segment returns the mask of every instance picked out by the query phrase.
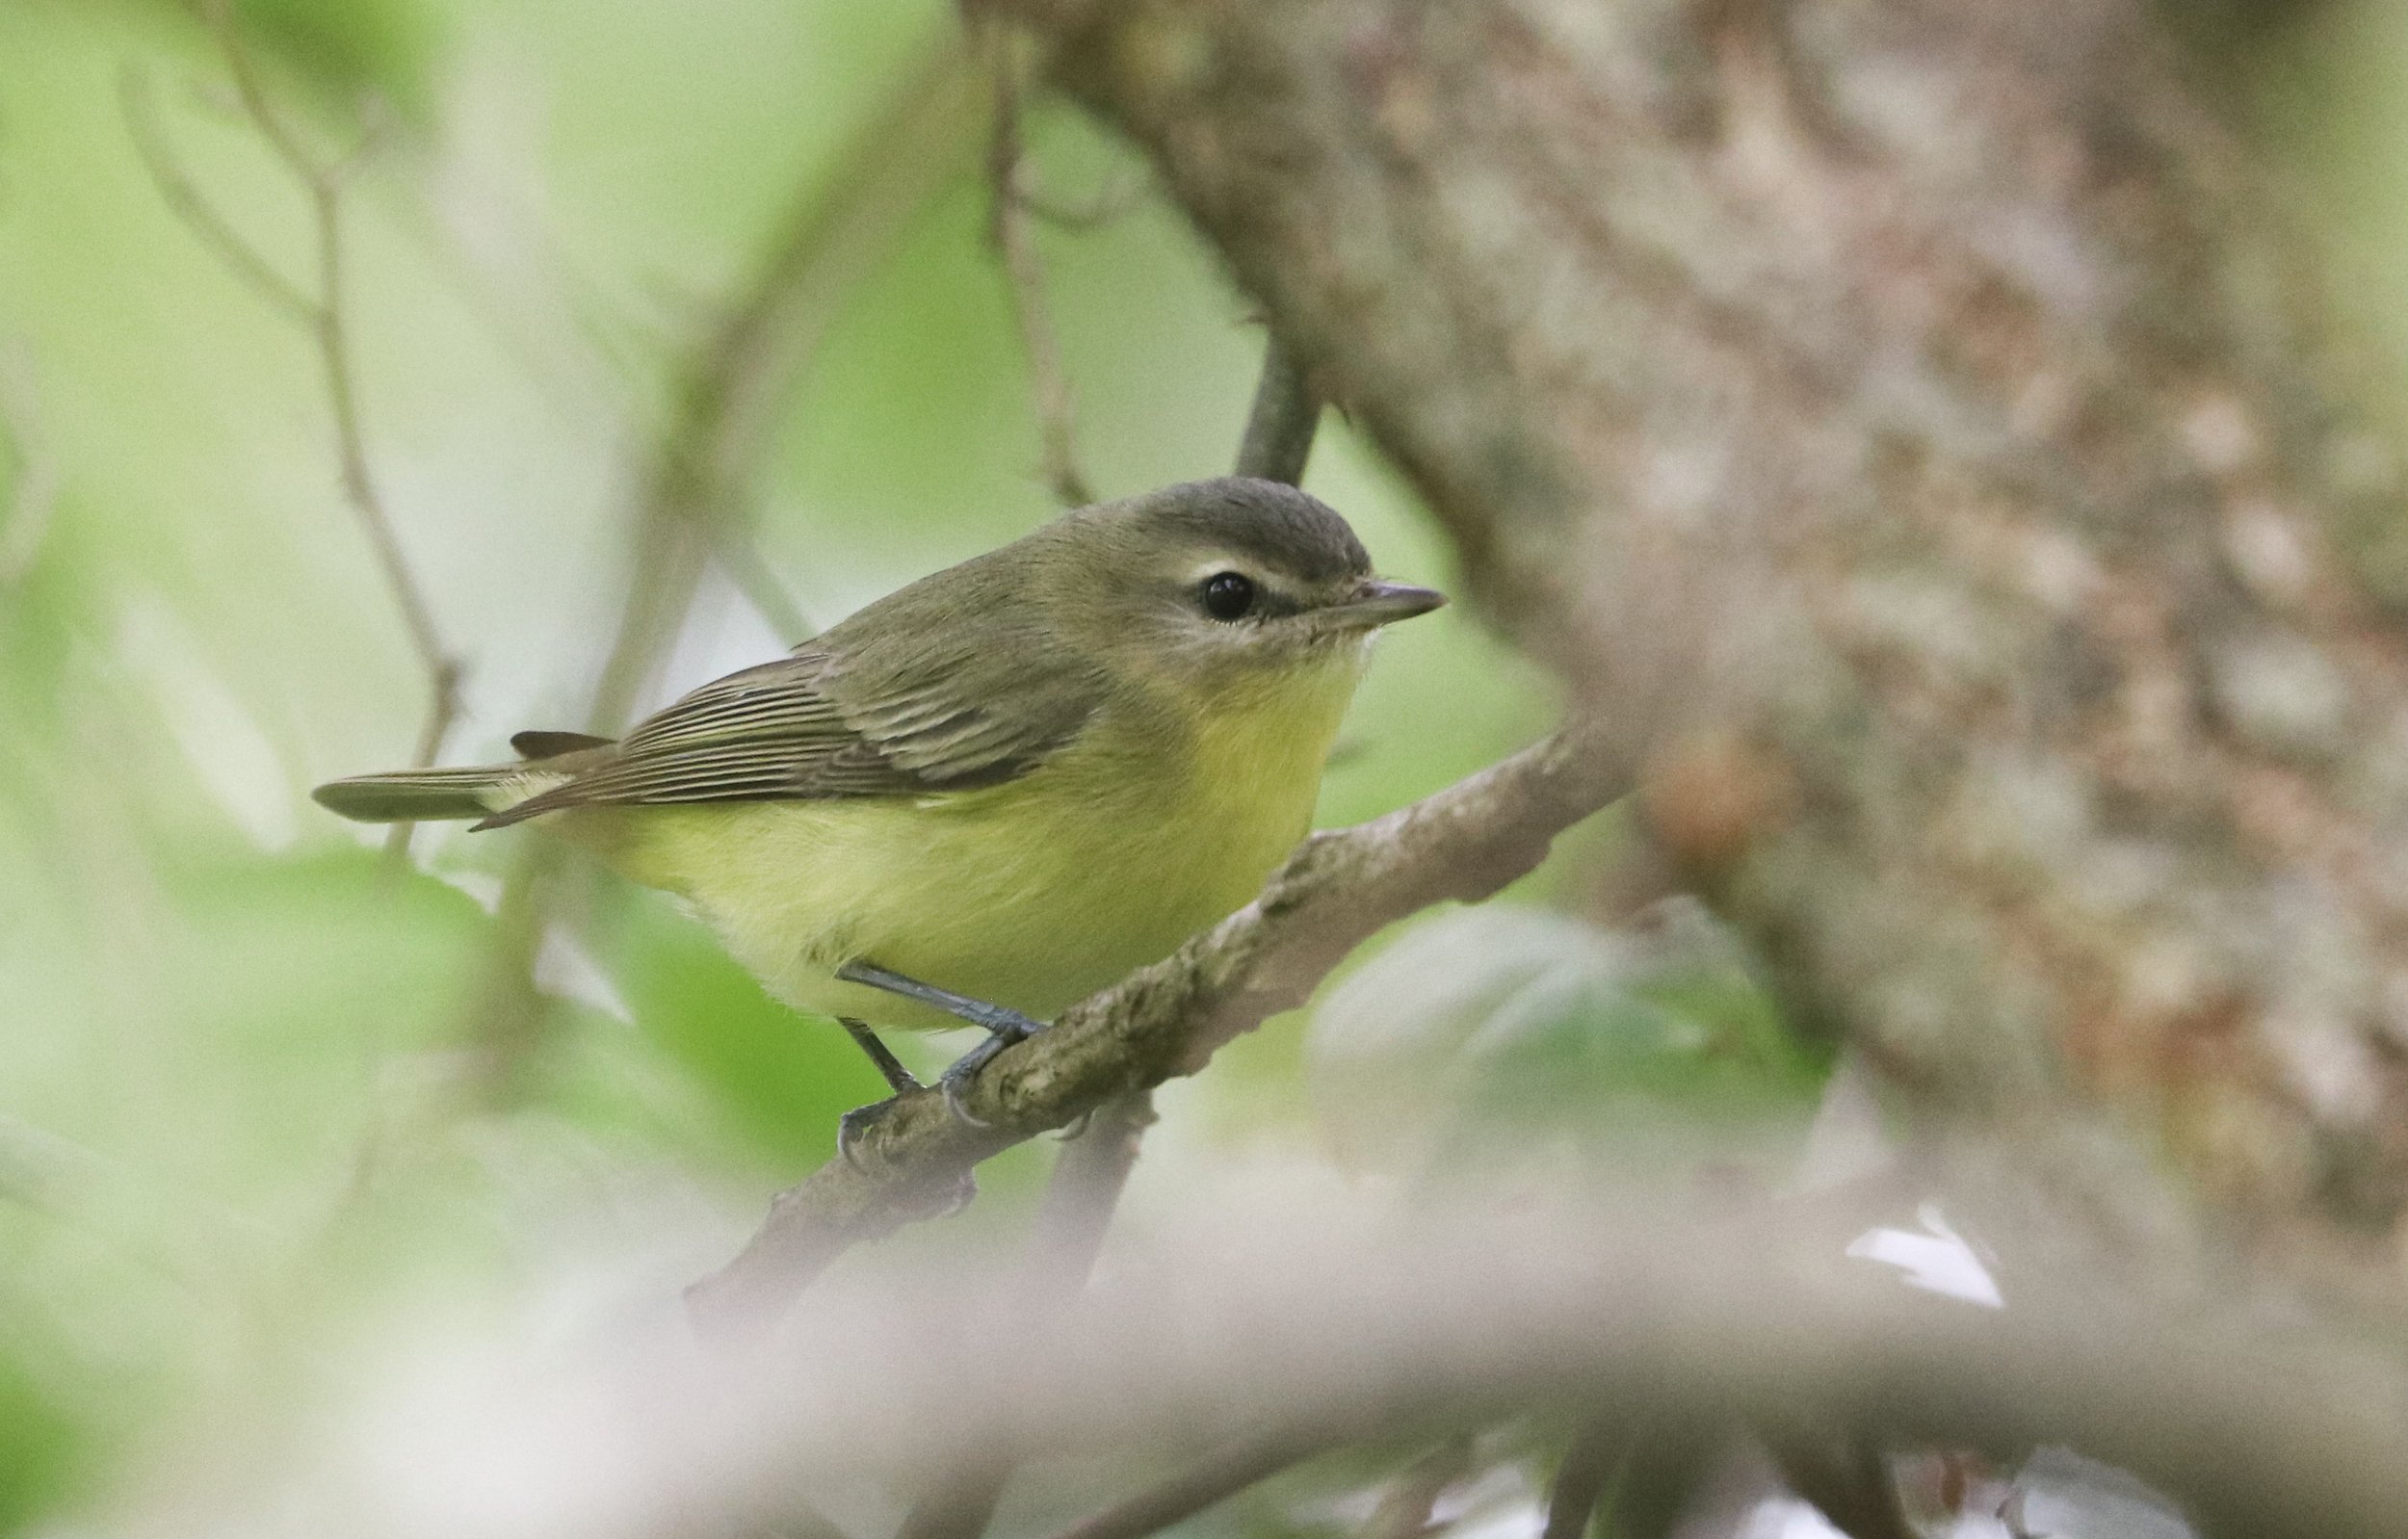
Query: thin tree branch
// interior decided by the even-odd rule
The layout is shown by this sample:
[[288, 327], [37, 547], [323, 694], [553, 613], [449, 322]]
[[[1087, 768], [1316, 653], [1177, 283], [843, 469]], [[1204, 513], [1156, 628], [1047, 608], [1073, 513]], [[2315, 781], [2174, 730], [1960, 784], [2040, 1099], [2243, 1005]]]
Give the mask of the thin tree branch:
[[79, 1228], [116, 1251], [196, 1295], [214, 1294], [223, 1286], [223, 1265], [243, 1252], [245, 1220], [210, 1203], [160, 1190], [142, 1175], [75, 1141], [0, 1112], [0, 1206], [17, 1206]]
[[[460, 664], [445, 649], [430, 604], [408, 564], [368, 458], [346, 301], [347, 254], [341, 193], [378, 137], [376, 124], [353, 152], [336, 160], [320, 160], [270, 98], [227, 0], [201, 0], [199, 14], [223, 57], [244, 116], [305, 196], [311, 212], [317, 278], [313, 289], [286, 278], [248, 242], [189, 176], [174, 154], [144, 76], [130, 69], [120, 79], [121, 96], [133, 141], [165, 202], [237, 277], [308, 330], [316, 348], [331, 412], [341, 486], [395, 604], [429, 693], [412, 763], [432, 764], [458, 714]], [[405, 861], [415, 824], [397, 822], [387, 833], [387, 858]]]
[[[1100, 1108], [1059, 1157], [1037, 1216], [1028, 1257], [1024, 1293], [1033, 1309], [1061, 1309], [1086, 1285], [1139, 1154], [1143, 1131], [1154, 1119], [1150, 1094], [1140, 1091]], [[958, 1466], [915, 1505], [899, 1531], [899, 1539], [974, 1539], [986, 1529], [1016, 1462], [1012, 1450], [1001, 1449]]]
[[133, 143], [158, 194], [170, 210], [242, 281], [292, 320], [307, 327], [316, 325], [317, 300], [282, 274], [235, 228], [198, 188], [177, 157], [161, 117], [148, 73], [130, 61], [119, 74], [120, 100]]
[[730, 1265], [688, 1291], [691, 1308], [706, 1326], [765, 1322], [848, 1247], [949, 1210], [961, 1173], [991, 1155], [1127, 1094], [1200, 1069], [1220, 1044], [1304, 1000], [1328, 970], [1374, 930], [1442, 900], [1479, 900], [1536, 866], [1556, 835], [1625, 791], [1632, 773], [1602, 730], [1585, 725], [1566, 730], [1443, 792], [1376, 821], [1312, 836], [1272, 877], [1258, 900], [1171, 955], [1064, 1012], [1049, 1029], [996, 1057], [964, 1099], [975, 1123], [955, 1117], [933, 1091], [907, 1095], [861, 1139], [854, 1161], [832, 1161], [776, 1200], [764, 1226]]
[[1321, 409], [1302, 364], [1274, 326], [1269, 332], [1260, 380], [1252, 403], [1238, 463], [1237, 474], [1296, 485], [1300, 484], [1313, 445]]
[[[1090, 1115], [1087, 1126], [1058, 1161], [1036, 1226], [1031, 1266], [1034, 1297], [1062, 1301], [1085, 1285], [1153, 1116], [1150, 1093], [1140, 1091], [1112, 1102]], [[997, 1454], [961, 1468], [914, 1506], [901, 1531], [900, 1539], [974, 1539], [987, 1527], [1013, 1466], [1008, 1454]], [[1287, 453], [1273, 470], [1291, 470], [1290, 484], [1301, 472], [1318, 421], [1318, 406], [1287, 386], [1285, 377], [1293, 372], [1274, 344], [1267, 353], [1256, 402], [1258, 414], [1268, 397], [1285, 419], [1273, 434]], [[1010, 132], [1009, 58], [1002, 28], [997, 28], [998, 146]], [[999, 218], [1013, 187], [1016, 148], [1009, 163], [998, 166]], [[1238, 455], [1237, 473], [1248, 475], [1255, 436], [1251, 429]]]
[[[628, 514], [633, 574], [585, 722], [588, 730], [609, 735], [622, 730], [689, 608], [706, 561], [716, 560], [773, 626], [799, 641], [811, 629], [745, 538], [737, 516], [775, 422], [845, 300], [947, 180], [972, 163], [983, 100], [976, 71], [958, 39], [949, 36], [916, 65], [837, 157], [833, 176], [816, 165], [798, 189], [747, 283], [728, 303], [721, 320], [675, 369], [674, 408], [637, 482]], [[489, 1083], [508, 1087], [541, 1043], [541, 1001], [530, 978], [542, 925], [507, 929], [467, 1015]], [[503, 907], [510, 910], [560, 865], [560, 849], [551, 840], [525, 840], [505, 876]]]
[[762, 556], [748, 531], [731, 528], [722, 521], [712, 557], [746, 601], [783, 640], [791, 645], [809, 639], [818, 629]]
[[769, 244], [753, 276], [677, 373], [673, 412], [639, 485], [632, 516], [636, 573], [588, 716], [589, 730], [613, 734], [623, 726], [689, 605], [700, 569], [733, 520], [781, 407], [849, 296], [948, 178], [970, 162], [982, 96], [972, 62], [958, 39], [949, 37], [919, 63], [836, 158], [833, 181], [815, 168]]
[[1041, 184], [1025, 162], [1010, 190], [1014, 200], [1032, 216], [1051, 225], [1072, 232], [1088, 232], [1114, 222], [1139, 206], [1154, 188], [1152, 178], [1140, 171], [1120, 174], [1085, 199], [1074, 202]]
[[1550, 1488], [1547, 1515], [1541, 1539], [1584, 1539], [1615, 1467], [1631, 1444], [1631, 1427], [1623, 1417], [1599, 1417], [1577, 1430]]
[[1140, 1539], [1184, 1521], [1328, 1448], [1328, 1439], [1284, 1431], [1228, 1448], [1177, 1475], [1062, 1530], [1056, 1539]]
[[1446, 1490], [1472, 1472], [1472, 1440], [1468, 1434], [1452, 1435], [1403, 1472], [1380, 1500], [1361, 1531], [1360, 1539], [1421, 1539], [1436, 1530], [1431, 1518], [1435, 1505]]
[[1134, 1170], [1145, 1130], [1156, 1120], [1151, 1094], [1139, 1091], [1104, 1105], [1089, 1116], [1086, 1127], [1064, 1149], [1053, 1172], [1037, 1219], [1032, 1245], [1032, 1268], [1064, 1297], [1084, 1287], [1092, 1271], [1119, 1200]]
[[[1896, 1438], [2006, 1456], [2047, 1443], [2122, 1467], [2182, 1504], [2208, 1539], [2393, 1539], [2408, 1530], [2408, 1384], [2398, 1353], [2359, 1328], [2324, 1328], [2249, 1297], [2136, 1288], [2113, 1265], [2034, 1281], [2001, 1310], [1918, 1292], [1889, 1267], [1845, 1257], [1850, 1227], [1773, 1202], [1725, 1207], [1702, 1221], [1677, 1192], [1611, 1198], [1589, 1182], [1531, 1181], [1545, 1164], [1454, 1172], [1447, 1195], [1298, 1181], [1267, 1205], [1259, 1181], [1196, 1190], [1130, 1246], [1127, 1268], [1096, 1282], [1076, 1310], [1035, 1319], [982, 1304], [1026, 1263], [962, 1246], [879, 1257], [821, 1290], [773, 1335], [683, 1356], [667, 1380], [657, 1356], [610, 1343], [575, 1370], [573, 1402], [553, 1390], [496, 1408], [489, 1382], [464, 1389], [457, 1451], [426, 1447], [422, 1482], [444, 1481], [450, 1457], [491, 1470], [491, 1448], [610, 1449], [601, 1491], [584, 1485], [520, 1524], [529, 1532], [576, 1532], [573, 1517], [606, 1509], [626, 1532], [651, 1532], [654, 1514], [742, 1516], [746, 1502], [836, 1480], [889, 1482], [927, 1461], [960, 1457], [1009, 1425], [1031, 1458], [1112, 1459], [1289, 1428], [1348, 1440], [1441, 1419], [1456, 1426], [1548, 1405], [1623, 1416], [1651, 1429], [1634, 1466], [1686, 1473], [1661, 1489], [1685, 1491], [1720, 1428], [1789, 1417], [1820, 1425], [1882, 1424]], [[1992, 1238], [2009, 1249], [2050, 1255], [2063, 1239], [2021, 1226]], [[1111, 1539], [1150, 1528], [1117, 1520], [1080, 1528]], [[544, 1353], [547, 1391], [563, 1369]]]
[[96, 1182], [104, 1168], [98, 1156], [66, 1139], [11, 1116], [0, 1114], [0, 1199], [55, 1213], [67, 1207], [77, 1192]]
[[1895, 1477], [1879, 1443], [1858, 1431], [1844, 1431], [1837, 1440], [1818, 1438], [1803, 1430], [1767, 1437], [1767, 1444], [1792, 1491], [1818, 1508], [1833, 1526], [1851, 1539], [1916, 1539], [1915, 1529], [1904, 1514]]
[[1094, 501], [1094, 493], [1078, 464], [1075, 442], [1075, 407], [1051, 314], [1043, 264], [1029, 227], [1029, 202], [1023, 187], [1024, 152], [1020, 130], [1020, 104], [1013, 30], [996, 21], [985, 25], [994, 104], [987, 168], [991, 185], [990, 233], [1003, 261], [1014, 322], [1029, 361], [1041, 450], [1041, 474], [1050, 490], [1064, 506], [1079, 507]]

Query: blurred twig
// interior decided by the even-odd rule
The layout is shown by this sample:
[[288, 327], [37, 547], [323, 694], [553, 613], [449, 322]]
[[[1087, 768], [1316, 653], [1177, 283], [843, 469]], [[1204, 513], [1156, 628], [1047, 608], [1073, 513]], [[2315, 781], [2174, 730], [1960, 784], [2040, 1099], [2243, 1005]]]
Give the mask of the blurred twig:
[[1051, 492], [1067, 507], [1080, 507], [1094, 501], [1093, 490], [1079, 467], [1075, 444], [1075, 408], [1051, 315], [1044, 269], [1029, 227], [1032, 203], [1024, 185], [1024, 148], [1021, 136], [1018, 71], [1013, 30], [996, 21], [983, 24], [993, 88], [993, 117], [987, 166], [991, 186], [990, 231], [1004, 265], [1011, 310], [1029, 363], [1041, 446], [1041, 473]]
[[1156, 1120], [1151, 1094], [1140, 1090], [1103, 1106], [1091, 1114], [1085, 1129], [1065, 1148], [1055, 1168], [1036, 1220], [1032, 1246], [1032, 1270], [1037, 1280], [1064, 1295], [1084, 1286], [1092, 1271], [1118, 1203], [1137, 1161], [1144, 1130]]
[[720, 543], [783, 405], [849, 293], [873, 270], [944, 180], [968, 163], [982, 99], [977, 76], [959, 40], [950, 36], [918, 64], [836, 158], [832, 180], [816, 166], [721, 321], [677, 369], [672, 415], [640, 482], [632, 516], [636, 575], [588, 716], [589, 730], [612, 734], [623, 727], [687, 607], [703, 565]]
[[14, 456], [13, 483], [5, 506], [0, 506], [0, 589], [13, 585], [32, 569], [49, 527], [63, 483], [59, 464], [43, 428], [30, 355], [22, 344], [0, 345], [0, 446]]
[[1595, 1419], [1577, 1430], [1550, 1488], [1547, 1515], [1541, 1539], [1584, 1539], [1615, 1466], [1630, 1444], [1630, 1428], [1625, 1418], [1608, 1416]]
[[1845, 1430], [1838, 1438], [1822, 1438], [1802, 1430], [1783, 1435], [1765, 1433], [1767, 1444], [1792, 1491], [1817, 1507], [1833, 1526], [1851, 1539], [1916, 1539], [1915, 1529], [1906, 1517], [1887, 1456], [1877, 1442], [1856, 1430]]
[[1268, 337], [1258, 387], [1252, 403], [1238, 461], [1238, 475], [1299, 485], [1313, 446], [1321, 409], [1303, 365], [1274, 326]]
[[[833, 175], [815, 164], [724, 317], [674, 369], [673, 409], [637, 482], [627, 518], [634, 560], [630, 584], [586, 719], [587, 730], [608, 735], [622, 730], [687, 612], [706, 562], [717, 559], [751, 603], [792, 641], [804, 639], [811, 627], [759, 558], [735, 516], [779, 414], [844, 301], [948, 178], [971, 163], [982, 99], [976, 71], [958, 39], [949, 36], [916, 65], [838, 156]], [[489, 1083], [509, 1085], [540, 1043], [543, 1004], [531, 979], [543, 928], [538, 912], [533, 922], [505, 927], [469, 1015]], [[504, 910], [524, 906], [561, 859], [553, 841], [528, 839], [504, 877]]]
[[[1645, 1423], [1614, 1517], [1650, 1514], [1640, 1532], [1662, 1534], [1728, 1426], [1783, 1418], [1829, 1427], [1877, 1422], [1898, 1439], [2002, 1452], [2057, 1443], [2119, 1466], [2179, 1502], [2211, 1539], [2392, 1539], [2408, 1530], [2408, 1378], [2398, 1354], [2362, 1330], [2270, 1321], [2261, 1300], [2133, 1288], [2110, 1269], [2034, 1283], [2002, 1310], [1917, 1291], [1889, 1267], [1845, 1257], [1849, 1226], [1751, 1201], [1704, 1218], [1664, 1193], [1616, 1198], [1522, 1167], [1500, 1173], [1466, 1167], [1446, 1195], [1298, 1183], [1266, 1205], [1259, 1182], [1191, 1191], [1130, 1245], [1127, 1267], [1090, 1287], [1078, 1309], [1027, 1317], [990, 1305], [1026, 1263], [963, 1246], [888, 1257], [833, 1280], [774, 1335], [688, 1356], [668, 1395], [656, 1360], [609, 1343], [574, 1380], [576, 1395], [532, 1395], [496, 1413], [488, 1381], [464, 1387], [457, 1452], [416, 1444], [427, 1483], [448, 1479], [447, 1457], [492, 1470], [491, 1444], [557, 1454], [607, 1428], [609, 1456], [580, 1462], [608, 1483], [519, 1519], [524, 1532], [578, 1532], [569, 1515], [610, 1510], [621, 1531], [649, 1532], [647, 1513], [741, 1510], [765, 1486], [810, 1492], [837, 1479], [875, 1482], [982, 1448], [1009, 1426], [1031, 1458], [1114, 1459], [1278, 1427], [1349, 1440], [1558, 1405]], [[1195, 1488], [1080, 1526], [1078, 1539], [1133, 1539], [1268, 1472], [1275, 1453]], [[2052, 1238], [2021, 1229], [2005, 1244], [2048, 1252]]]
[[1066, 1011], [1047, 1030], [997, 1057], [964, 1099], [975, 1124], [954, 1116], [936, 1093], [908, 1094], [860, 1142], [857, 1161], [833, 1161], [778, 1198], [762, 1229], [729, 1266], [689, 1291], [692, 1307], [709, 1324], [759, 1322], [774, 1315], [846, 1248], [949, 1209], [961, 1172], [1004, 1148], [1071, 1121], [1114, 1098], [1199, 1069], [1220, 1044], [1303, 1000], [1330, 968], [1377, 928], [1442, 900], [1479, 900], [1537, 865], [1555, 835], [1622, 793], [1631, 774], [1600, 729], [1571, 728], [1433, 796], [1366, 824], [1313, 835], [1271, 878], [1257, 900], [1161, 961]]
[[1434, 1506], [1448, 1488], [1471, 1473], [1473, 1448], [1470, 1435], [1460, 1434], [1448, 1438], [1403, 1472], [1382, 1498], [1361, 1531], [1360, 1539], [1424, 1539], [1436, 1529], [1432, 1517]]
[[1152, 180], [1141, 173], [1129, 173], [1116, 177], [1081, 201], [1073, 201], [1037, 181], [1024, 163], [1021, 176], [1016, 179], [1012, 191], [1016, 202], [1032, 216], [1058, 228], [1077, 232], [1089, 232], [1114, 222], [1139, 207], [1152, 190]]
[[[1139, 1153], [1143, 1131], [1154, 1119], [1150, 1094], [1140, 1091], [1100, 1108], [1059, 1157], [1036, 1220], [1027, 1265], [1026, 1308], [1061, 1308], [1086, 1283]], [[973, 1539], [986, 1528], [1015, 1462], [1010, 1449], [1001, 1449], [958, 1466], [915, 1505], [900, 1530], [899, 1539]]]
[[[327, 160], [308, 147], [271, 98], [242, 38], [240, 26], [228, 0], [200, 0], [199, 13], [224, 58], [244, 116], [307, 197], [314, 230], [316, 282], [306, 287], [287, 278], [249, 244], [181, 168], [143, 76], [130, 70], [120, 84], [135, 144], [165, 202], [236, 275], [309, 331], [319, 356], [333, 421], [341, 484], [398, 609], [427, 685], [429, 697], [412, 763], [432, 765], [458, 713], [460, 665], [443, 646], [430, 604], [406, 562], [366, 453], [346, 298], [347, 250], [343, 225], [343, 192], [380, 136], [382, 119], [373, 117], [359, 144], [345, 154]], [[385, 845], [389, 859], [405, 860], [415, 824], [393, 823]]]
[[1061, 1531], [1056, 1539], [1140, 1539], [1179, 1523], [1325, 1448], [1327, 1440], [1283, 1431], [1225, 1448], [1174, 1477], [1106, 1509]]
[[80, 1191], [98, 1182], [105, 1169], [98, 1156], [64, 1138], [11, 1116], [0, 1114], [0, 1198], [52, 1213], [63, 1211]]
[[784, 642], [790, 645], [801, 643], [819, 629], [796, 602], [790, 590], [766, 562], [748, 531], [722, 526], [713, 558], [745, 598]]
[[[1150, 1093], [1141, 1089], [1092, 1111], [1086, 1128], [1058, 1161], [1037, 1224], [1031, 1267], [1034, 1298], [1060, 1302], [1085, 1285], [1137, 1158], [1143, 1131], [1153, 1120]], [[1301, 378], [1274, 339], [1267, 352], [1246, 434], [1237, 456], [1236, 473], [1295, 482], [1300, 479], [1318, 423], [1319, 406], [1301, 386]], [[972, 1462], [949, 1475], [911, 1510], [900, 1539], [974, 1539], [986, 1528], [1012, 1467], [1008, 1454], [997, 1453]], [[994, 170], [999, 222], [1008, 219], [1017, 189], [1016, 116], [1008, 38], [1000, 27], [994, 29], [997, 114]], [[1068, 423], [1061, 420], [1060, 446], [1068, 454]], [[1041, 300], [1041, 285], [1029, 291]]]
[[1140, 170], [1116, 175], [1083, 200], [1074, 201], [1042, 185], [1025, 160], [1009, 190], [1014, 200], [1033, 217], [1062, 229], [1077, 232], [1092, 231], [1119, 220], [1139, 206], [1154, 187], [1151, 178]]
[[242, 235], [198, 188], [178, 160], [161, 116], [149, 76], [139, 66], [129, 63], [119, 76], [120, 98], [134, 144], [157, 191], [174, 215], [242, 280], [276, 308], [305, 326], [315, 325], [318, 300], [282, 274]]
[[[1154, 1118], [1154, 1095], [1137, 1090], [1096, 1109], [1055, 1167], [1030, 1257], [1034, 1299], [1060, 1302], [1086, 1285], [1137, 1160], [1137, 1148]], [[1244, 440], [1238, 448], [1238, 474], [1298, 483], [1320, 420], [1320, 405], [1303, 387], [1303, 377], [1275, 340], [1267, 351]], [[986, 1529], [1012, 1472], [1009, 1454], [998, 1452], [957, 1469], [911, 1509], [900, 1539], [973, 1539]], [[1019, 213], [1019, 127], [1009, 33], [990, 26], [997, 117], [992, 151], [997, 233], [1008, 261], [1012, 242], [1004, 232]], [[1049, 420], [1060, 430], [1060, 468], [1078, 477], [1069, 457], [1069, 392], [1061, 388], [1062, 418]], [[1015, 274], [1013, 286], [1043, 307], [1043, 278], [1031, 252], [1027, 287]], [[1030, 356], [1050, 356], [1050, 333], [1040, 325]], [[1024, 305], [1020, 323], [1043, 322], [1043, 309]], [[1045, 399], [1045, 368], [1039, 364], [1038, 394]], [[1087, 501], [1082, 483], [1077, 497], [1064, 493], [1064, 501]]]
[[221, 1297], [227, 1273], [246, 1260], [250, 1225], [244, 1216], [193, 1194], [164, 1189], [156, 1181], [84, 1145], [7, 1114], [0, 1114], [0, 1205], [19, 1206], [80, 1228], [114, 1250], [197, 1296]]
[[1653, 1366], [1622, 1377], [1617, 1383], [1631, 1433], [1610, 1497], [1610, 1531], [1616, 1539], [1672, 1539], [1693, 1501], [1727, 1420], [1697, 1413], [1692, 1402], [1699, 1397], [1695, 1385], [1648, 1384]]

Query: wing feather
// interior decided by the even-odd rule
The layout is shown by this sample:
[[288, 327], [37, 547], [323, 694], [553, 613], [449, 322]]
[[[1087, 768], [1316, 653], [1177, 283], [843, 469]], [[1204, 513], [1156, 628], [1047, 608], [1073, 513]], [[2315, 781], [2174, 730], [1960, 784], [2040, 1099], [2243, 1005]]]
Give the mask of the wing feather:
[[[1082, 731], [1108, 696], [1107, 678], [1026, 621], [970, 628], [907, 588], [787, 657], [705, 684], [644, 721], [611, 748], [598, 750], [573, 778], [487, 818], [480, 826], [496, 826], [576, 805], [917, 796], [1006, 783], [1036, 769]], [[982, 638], [977, 647], [933, 639], [966, 633]], [[945, 602], [956, 612], [962, 599], [957, 591]]]

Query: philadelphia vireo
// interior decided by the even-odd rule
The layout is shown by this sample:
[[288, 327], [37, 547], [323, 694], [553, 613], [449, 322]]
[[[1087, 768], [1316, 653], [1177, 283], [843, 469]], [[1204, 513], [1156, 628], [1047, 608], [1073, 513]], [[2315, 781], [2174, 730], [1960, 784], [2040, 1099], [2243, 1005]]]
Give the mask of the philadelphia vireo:
[[[794, 1006], [840, 1019], [899, 1093], [918, 1086], [864, 1023], [903, 1028], [980, 1024], [991, 1036], [944, 1077], [950, 1101], [989, 1057], [1049, 1018], [1243, 905], [1306, 831], [1329, 748], [1379, 627], [1440, 607], [1440, 592], [1378, 580], [1349, 525], [1320, 500], [1277, 483], [1222, 478], [1073, 511], [999, 549], [909, 584], [779, 659], [699, 687], [615, 742], [569, 733], [520, 733], [518, 764], [394, 771], [332, 781], [313, 794], [330, 811], [363, 822], [476, 819], [479, 829], [536, 820], [630, 877], [686, 899], [772, 993]], [[847, 1117], [847, 1141], [877, 1107]]]

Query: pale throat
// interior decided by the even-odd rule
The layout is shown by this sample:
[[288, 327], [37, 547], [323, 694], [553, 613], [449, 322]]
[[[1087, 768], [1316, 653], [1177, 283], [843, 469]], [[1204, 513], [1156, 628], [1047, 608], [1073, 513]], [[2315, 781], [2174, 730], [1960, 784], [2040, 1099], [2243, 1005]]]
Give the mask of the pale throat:
[[1193, 745], [1193, 783], [1205, 799], [1220, 803], [1243, 820], [1276, 811], [1281, 824], [1295, 823], [1288, 840], [1300, 837], [1317, 796], [1323, 768], [1367, 660], [1367, 647], [1351, 643], [1309, 659], [1305, 665], [1234, 683], [1200, 716]]

